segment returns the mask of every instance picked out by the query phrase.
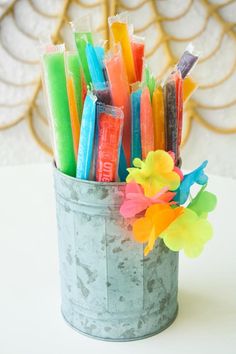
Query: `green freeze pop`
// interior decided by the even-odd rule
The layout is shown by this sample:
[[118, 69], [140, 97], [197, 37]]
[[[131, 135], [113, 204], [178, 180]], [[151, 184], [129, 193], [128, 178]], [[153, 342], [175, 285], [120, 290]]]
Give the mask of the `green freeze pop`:
[[152, 73], [151, 72], [149, 66], [146, 66], [145, 69], [145, 77], [144, 81], [149, 90], [151, 99], [152, 100], [153, 93], [155, 89], [156, 85], [156, 80]]
[[44, 54], [43, 58], [44, 80], [49, 107], [52, 129], [53, 129], [54, 147], [54, 151], [57, 168], [64, 173], [71, 176], [75, 176], [76, 172], [76, 165], [74, 153], [69, 108], [67, 93], [64, 60], [64, 51], [55, 51]]
[[92, 35], [92, 33], [90, 32], [76, 32], [75, 30], [74, 35], [75, 41], [79, 57], [80, 61], [83, 71], [85, 78], [86, 83], [88, 86], [91, 82], [91, 77], [87, 61], [86, 52], [86, 47], [87, 43], [93, 44]]

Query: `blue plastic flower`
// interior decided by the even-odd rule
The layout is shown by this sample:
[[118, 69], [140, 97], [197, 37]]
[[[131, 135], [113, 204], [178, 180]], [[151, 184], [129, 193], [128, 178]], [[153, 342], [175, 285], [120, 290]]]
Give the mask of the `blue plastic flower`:
[[185, 175], [179, 187], [176, 191], [176, 194], [174, 198], [174, 201], [181, 205], [185, 203], [187, 200], [189, 196], [191, 186], [195, 183], [199, 184], [200, 185], [205, 185], [208, 181], [208, 176], [204, 173], [204, 169], [207, 165], [209, 161], [206, 160], [196, 169], [190, 173]]

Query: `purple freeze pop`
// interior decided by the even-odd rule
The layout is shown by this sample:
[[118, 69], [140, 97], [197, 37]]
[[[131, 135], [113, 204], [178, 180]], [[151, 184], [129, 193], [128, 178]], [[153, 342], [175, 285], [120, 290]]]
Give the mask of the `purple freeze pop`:
[[176, 85], [175, 81], [171, 75], [170, 77], [167, 81], [164, 86], [164, 100], [165, 122], [165, 145], [166, 151], [171, 151], [175, 153], [175, 156], [177, 156], [177, 120], [176, 97]]
[[184, 79], [191, 70], [197, 61], [199, 57], [199, 55], [193, 53], [193, 46], [191, 45], [189, 45], [181, 57], [177, 65], [177, 68], [181, 73], [182, 78]]

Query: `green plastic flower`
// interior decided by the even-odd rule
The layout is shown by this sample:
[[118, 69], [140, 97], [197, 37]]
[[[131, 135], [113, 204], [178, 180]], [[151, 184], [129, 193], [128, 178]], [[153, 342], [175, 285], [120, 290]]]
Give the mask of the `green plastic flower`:
[[162, 150], [158, 150], [149, 152], [145, 161], [143, 161], [138, 158], [134, 159], [133, 163], [135, 167], [127, 169], [129, 173], [126, 180], [128, 182], [134, 181], [142, 186], [147, 197], [152, 197], [155, 195], [164, 187], [171, 191], [175, 190], [179, 187], [180, 183], [180, 176], [175, 170], [174, 161], [170, 154]]
[[195, 212], [198, 216], [203, 218], [207, 218], [209, 212], [213, 211], [215, 208], [217, 203], [217, 199], [215, 195], [212, 193], [205, 190], [207, 185], [204, 185], [194, 199], [192, 199], [192, 200], [188, 206], [188, 208]]
[[197, 257], [202, 251], [205, 244], [212, 236], [213, 232], [212, 228], [210, 224], [207, 220], [203, 218], [198, 216], [192, 209], [186, 208], [180, 216], [176, 219], [161, 233], [160, 237], [163, 238], [165, 245], [173, 251], [178, 251], [183, 249], [186, 255], [191, 258]]

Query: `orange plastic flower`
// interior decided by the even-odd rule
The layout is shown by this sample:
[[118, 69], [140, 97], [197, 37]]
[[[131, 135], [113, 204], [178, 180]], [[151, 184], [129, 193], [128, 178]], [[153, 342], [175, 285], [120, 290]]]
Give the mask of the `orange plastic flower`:
[[173, 221], [183, 212], [184, 207], [178, 207], [174, 208], [167, 204], [156, 204], [149, 207], [146, 211], [145, 216], [136, 220], [133, 225], [133, 229], [134, 237], [137, 242], [144, 243], [148, 242], [145, 248], [144, 253], [145, 257], [153, 248], [156, 240], [159, 236], [170, 224]]

